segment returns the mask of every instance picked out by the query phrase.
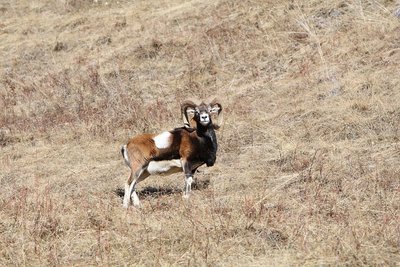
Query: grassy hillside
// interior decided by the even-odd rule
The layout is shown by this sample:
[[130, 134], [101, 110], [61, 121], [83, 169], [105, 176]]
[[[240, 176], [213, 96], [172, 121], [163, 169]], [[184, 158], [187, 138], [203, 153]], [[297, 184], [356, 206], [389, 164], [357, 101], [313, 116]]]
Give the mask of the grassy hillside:
[[[400, 260], [400, 19], [393, 15], [396, 5], [395, 1], [232, 1], [228, 0], [212, 1], [174, 1], [5, 0], [0, 3], [0, 250], [0, 266], [51, 265], [69, 266], [106, 265], [114, 266], [139, 265], [241, 266], [336, 265], [397, 266]], [[220, 148], [216, 165], [211, 168], [203, 167], [197, 175], [198, 185], [189, 201], [182, 200], [183, 176], [150, 177], [138, 186], [143, 208], [123, 210], [120, 192], [129, 172], [120, 155], [119, 146], [135, 133], [165, 131], [181, 125], [179, 103], [188, 98], [207, 99], [218, 97], [224, 108], [224, 126], [217, 132]]]

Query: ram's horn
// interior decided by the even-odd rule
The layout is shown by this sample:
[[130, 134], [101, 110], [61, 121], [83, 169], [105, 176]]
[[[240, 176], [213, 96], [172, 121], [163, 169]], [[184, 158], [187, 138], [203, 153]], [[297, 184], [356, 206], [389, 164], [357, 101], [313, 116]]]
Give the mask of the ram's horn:
[[209, 104], [210, 108], [210, 115], [213, 123], [214, 129], [218, 129], [222, 126], [223, 120], [223, 116], [221, 115], [222, 109], [222, 105], [215, 99]]
[[188, 99], [181, 104], [181, 112], [184, 125], [187, 128], [195, 129], [196, 127], [196, 123], [194, 119], [195, 113], [196, 104]]

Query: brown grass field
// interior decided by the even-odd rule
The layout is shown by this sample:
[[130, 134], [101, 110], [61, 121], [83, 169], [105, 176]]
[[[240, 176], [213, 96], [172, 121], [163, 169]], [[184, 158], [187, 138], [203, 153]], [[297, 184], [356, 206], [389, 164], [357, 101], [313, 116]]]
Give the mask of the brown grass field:
[[[79, 0], [1, 0], [0, 8], [0, 266], [331, 266], [400, 266], [400, 18], [395, 16], [396, 0], [369, 1], [223, 0], [99, 1]], [[142, 208], [122, 209], [121, 190], [130, 173], [120, 154], [120, 146], [137, 133], [169, 130], [182, 125], [179, 103], [188, 98], [207, 99], [217, 97], [223, 105], [224, 125], [218, 132], [219, 148], [216, 166], [210, 168], [202, 167], [197, 175], [197, 187], [188, 201], [182, 199], [184, 176], [180, 174], [164, 177], [151, 176], [137, 186]]]

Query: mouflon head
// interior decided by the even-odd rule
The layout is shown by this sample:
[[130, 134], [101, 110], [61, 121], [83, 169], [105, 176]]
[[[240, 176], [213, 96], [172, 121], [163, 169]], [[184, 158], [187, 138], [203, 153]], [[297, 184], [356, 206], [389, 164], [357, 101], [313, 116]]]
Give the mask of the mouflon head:
[[185, 127], [195, 129], [197, 129], [199, 125], [206, 127], [212, 126], [214, 129], [218, 129], [220, 126], [219, 118], [220, 120], [220, 114], [222, 110], [222, 106], [215, 100], [214, 100], [208, 104], [204, 103], [206, 102], [201, 102], [201, 104], [197, 105], [193, 102], [188, 100], [181, 103], [181, 110], [184, 123]]

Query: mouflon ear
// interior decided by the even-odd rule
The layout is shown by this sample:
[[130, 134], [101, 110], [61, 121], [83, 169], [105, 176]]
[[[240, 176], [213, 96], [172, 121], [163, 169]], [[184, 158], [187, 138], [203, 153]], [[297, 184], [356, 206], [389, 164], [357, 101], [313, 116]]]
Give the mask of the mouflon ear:
[[181, 113], [184, 125], [186, 128], [195, 129], [197, 126], [197, 124], [195, 120], [194, 121], [195, 113], [195, 112], [197, 105], [193, 102], [189, 100], [185, 100], [181, 105]]
[[223, 122], [223, 117], [221, 114], [222, 110], [222, 106], [215, 98], [209, 105], [210, 115], [213, 123], [214, 129], [219, 129], [221, 126]]

